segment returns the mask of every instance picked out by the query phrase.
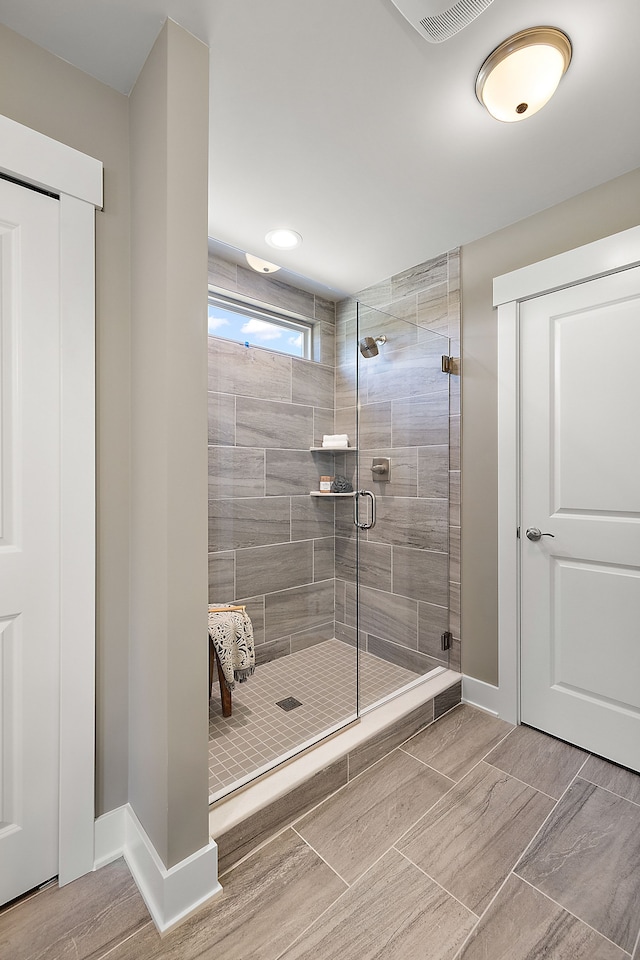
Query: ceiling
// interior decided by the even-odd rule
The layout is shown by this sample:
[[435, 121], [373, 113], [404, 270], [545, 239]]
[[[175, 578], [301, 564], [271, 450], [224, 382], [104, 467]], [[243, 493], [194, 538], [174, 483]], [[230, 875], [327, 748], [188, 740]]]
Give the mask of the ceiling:
[[[128, 94], [167, 15], [208, 43], [211, 49], [209, 235], [224, 244], [275, 261], [319, 287], [350, 294], [455, 246], [473, 240], [640, 166], [640, 124], [636, 113], [640, 86], [640, 2], [633, 0], [494, 0], [485, 12], [453, 38], [437, 45], [425, 41], [388, 0], [107, 0], [0, 0], [0, 21], [122, 93]], [[571, 36], [574, 58], [554, 98], [540, 113], [521, 123], [502, 124], [492, 119], [474, 97], [475, 74], [490, 51], [506, 37], [524, 27], [543, 24], [557, 26]], [[263, 241], [267, 230], [280, 226], [291, 226], [305, 237], [299, 250], [278, 255]]]

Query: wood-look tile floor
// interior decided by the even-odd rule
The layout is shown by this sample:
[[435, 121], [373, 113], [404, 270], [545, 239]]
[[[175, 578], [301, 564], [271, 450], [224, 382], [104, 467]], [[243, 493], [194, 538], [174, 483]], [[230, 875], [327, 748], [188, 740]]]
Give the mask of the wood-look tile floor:
[[514, 727], [462, 704], [365, 771], [221, 877], [223, 893], [162, 939], [153, 926], [122, 860], [63, 888], [50, 887], [0, 912], [0, 957], [10, 960], [216, 960], [504, 960], [640, 960], [640, 777], [527, 727]]

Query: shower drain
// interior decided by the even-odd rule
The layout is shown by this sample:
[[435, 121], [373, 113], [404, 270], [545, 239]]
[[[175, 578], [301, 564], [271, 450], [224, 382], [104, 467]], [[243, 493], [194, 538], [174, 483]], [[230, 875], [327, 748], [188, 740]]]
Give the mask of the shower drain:
[[292, 710], [302, 705], [302, 703], [293, 697], [288, 697], [280, 701], [276, 702], [276, 705], [286, 711]]

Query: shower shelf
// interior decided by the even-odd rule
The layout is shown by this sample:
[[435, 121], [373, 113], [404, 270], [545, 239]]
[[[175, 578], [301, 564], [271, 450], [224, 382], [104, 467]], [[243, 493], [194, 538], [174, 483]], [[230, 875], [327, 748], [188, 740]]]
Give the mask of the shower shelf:
[[317, 497], [331, 498], [344, 497], [353, 497], [355, 492], [343, 493], [338, 493], [318, 491], [310, 491], [310, 496]]
[[309, 448], [311, 452], [332, 452], [336, 453], [345, 452], [357, 452], [357, 447], [333, 447], [313, 446]]

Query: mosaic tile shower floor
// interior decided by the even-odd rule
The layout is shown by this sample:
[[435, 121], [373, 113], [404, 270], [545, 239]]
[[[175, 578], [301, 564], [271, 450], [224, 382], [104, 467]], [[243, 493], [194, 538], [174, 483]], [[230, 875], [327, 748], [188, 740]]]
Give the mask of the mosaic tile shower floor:
[[[334, 638], [257, 667], [255, 675], [246, 683], [238, 684], [232, 694], [233, 714], [229, 719], [222, 716], [218, 684], [215, 680], [209, 711], [209, 788], [210, 800], [221, 795], [233, 784], [270, 765], [285, 752], [291, 751], [356, 713], [356, 650]], [[361, 704], [364, 709], [417, 678], [417, 674], [361, 651], [360, 656], [360, 679]], [[289, 711], [283, 710], [276, 702], [294, 696], [302, 705]]]

